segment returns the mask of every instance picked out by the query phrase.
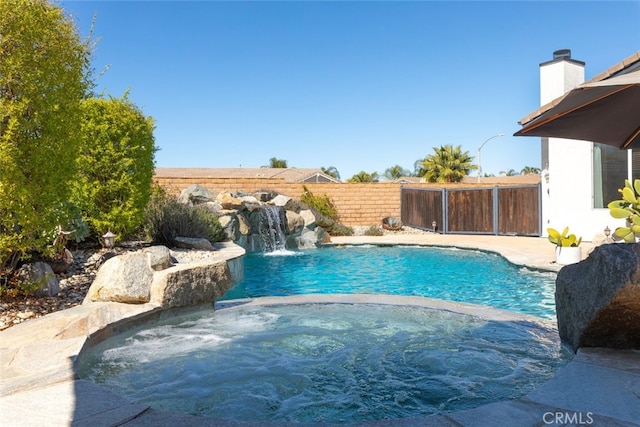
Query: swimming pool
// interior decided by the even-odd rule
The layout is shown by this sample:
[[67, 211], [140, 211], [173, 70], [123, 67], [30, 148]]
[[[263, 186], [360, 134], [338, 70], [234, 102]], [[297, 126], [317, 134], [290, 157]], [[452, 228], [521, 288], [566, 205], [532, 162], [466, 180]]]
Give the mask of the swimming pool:
[[245, 256], [245, 280], [216, 303], [216, 311], [202, 310], [155, 324], [149, 323], [87, 348], [77, 360], [77, 374], [115, 392], [163, 410], [241, 422], [347, 422], [427, 416], [466, 409], [493, 402], [521, 397], [552, 376], [571, 356], [562, 349], [554, 323], [541, 318], [554, 318], [554, 273], [517, 267], [494, 253], [450, 248], [410, 246], [350, 246], [281, 253], [255, 253]]
[[280, 296], [306, 294], [343, 294], [358, 293], [420, 296], [485, 305], [555, 320], [555, 272], [539, 271], [511, 264], [500, 255], [476, 250], [465, 250], [454, 248], [410, 246], [367, 246], [329, 247], [298, 252], [286, 251], [282, 253], [252, 253], [245, 256], [245, 280], [228, 291], [221, 300], [267, 296]]

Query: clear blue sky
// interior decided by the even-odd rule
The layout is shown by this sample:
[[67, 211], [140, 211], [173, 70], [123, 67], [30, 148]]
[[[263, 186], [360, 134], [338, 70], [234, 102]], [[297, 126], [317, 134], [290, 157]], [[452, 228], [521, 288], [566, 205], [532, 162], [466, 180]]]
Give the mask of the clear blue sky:
[[460, 145], [476, 158], [478, 147], [488, 138], [500, 132], [507, 135], [488, 142], [482, 149], [482, 172], [497, 174], [510, 168], [519, 171], [525, 166], [540, 167], [540, 139], [512, 136], [520, 127], [517, 121], [539, 106], [539, 63], [552, 59], [553, 50], [569, 48], [574, 59], [586, 62], [587, 80], [640, 49], [640, 2], [516, 1], [311, 2], [129, 1], [63, 1], [59, 4], [74, 17], [82, 35], [87, 35], [95, 14], [94, 37], [99, 38], [92, 63], [99, 76], [96, 91], [118, 97], [130, 88], [130, 99], [156, 121], [157, 167], [261, 167], [272, 157], [287, 160], [290, 167], [336, 167], [344, 180], [361, 171], [382, 173], [396, 163], [412, 171], [414, 162], [444, 144]]

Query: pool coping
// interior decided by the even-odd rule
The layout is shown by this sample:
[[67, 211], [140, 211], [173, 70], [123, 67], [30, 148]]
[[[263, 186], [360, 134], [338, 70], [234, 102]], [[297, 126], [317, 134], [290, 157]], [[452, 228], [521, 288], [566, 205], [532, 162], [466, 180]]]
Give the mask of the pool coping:
[[[90, 382], [76, 378], [72, 364], [87, 340], [87, 335], [74, 335], [71, 331], [81, 325], [88, 331], [97, 331], [120, 320], [160, 310], [152, 304], [132, 305], [113, 303], [90, 303], [29, 321], [0, 332], [0, 364], [2, 371], [0, 382], [0, 424], [14, 426], [101, 425], [154, 426], [176, 425], [191, 426], [261, 426], [269, 424], [240, 422], [165, 413], [113, 394]], [[640, 419], [640, 350], [623, 351], [593, 348], [580, 350], [571, 362], [559, 370], [557, 374], [521, 399], [499, 402], [464, 411], [422, 418], [372, 421], [353, 424], [360, 426], [416, 426], [420, 425], [457, 426], [517, 425], [524, 426], [583, 424], [618, 426], [637, 426]], [[458, 236], [459, 240], [448, 238], [442, 239], [435, 236], [428, 238], [333, 238], [333, 244], [408, 244], [452, 246], [498, 252], [514, 263], [542, 269], [554, 270], [550, 260], [553, 255], [540, 255], [540, 239], [493, 236]], [[511, 240], [512, 247], [504, 250]]]

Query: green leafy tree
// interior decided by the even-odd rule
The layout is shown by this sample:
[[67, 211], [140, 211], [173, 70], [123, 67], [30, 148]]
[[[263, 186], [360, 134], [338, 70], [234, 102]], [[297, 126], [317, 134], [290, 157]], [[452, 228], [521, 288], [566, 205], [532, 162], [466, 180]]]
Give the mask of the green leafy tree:
[[348, 182], [356, 183], [373, 182], [378, 182], [379, 178], [379, 176], [377, 172], [368, 173], [364, 171], [360, 171], [360, 172], [354, 175], [350, 178], [349, 178]]
[[434, 147], [434, 153], [416, 162], [417, 169], [421, 176], [425, 178], [427, 182], [460, 182], [471, 170], [475, 170], [477, 166], [473, 164], [473, 157], [466, 151], [462, 151], [461, 146], [444, 145], [438, 148]]
[[287, 160], [279, 159], [272, 157], [269, 161], [269, 165], [262, 167], [275, 168], [286, 168], [288, 167]]
[[45, 0], [1, 0], [0, 5], [0, 271], [13, 268], [21, 257], [30, 252], [46, 252], [55, 236], [56, 226], [67, 222], [70, 218], [68, 204], [70, 184], [75, 178], [75, 168], [81, 132], [81, 102], [92, 89], [90, 66], [91, 48], [87, 42], [81, 41], [72, 20], [65, 15], [62, 9]]
[[540, 168], [529, 166], [525, 166], [521, 171], [522, 176], [523, 175], [534, 174], [540, 174], [541, 170]]
[[340, 174], [336, 167], [332, 166], [328, 166], [330, 167], [321, 167], [322, 172], [338, 180], [340, 180]]
[[141, 226], [144, 220], [144, 211], [150, 197], [154, 163], [155, 146], [153, 133], [154, 119], [146, 116], [130, 101], [126, 92], [122, 98], [97, 98], [86, 100], [82, 105], [84, 116], [82, 127], [83, 142], [78, 160], [79, 176], [74, 185], [73, 200], [81, 209], [93, 232], [100, 235], [110, 230], [121, 238], [128, 235]]
[[405, 169], [399, 165], [396, 165], [386, 169], [383, 175], [389, 180], [395, 180], [405, 176], [410, 176], [411, 172], [410, 171]]

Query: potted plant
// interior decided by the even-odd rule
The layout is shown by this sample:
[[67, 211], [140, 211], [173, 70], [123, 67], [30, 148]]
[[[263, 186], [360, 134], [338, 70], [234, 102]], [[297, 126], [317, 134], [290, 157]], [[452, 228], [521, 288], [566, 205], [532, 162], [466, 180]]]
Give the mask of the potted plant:
[[574, 234], [569, 234], [569, 227], [565, 227], [561, 234], [556, 229], [550, 228], [547, 229], [549, 241], [556, 246], [556, 263], [563, 265], [573, 264], [578, 262], [582, 259], [582, 255], [580, 245], [582, 238], [578, 237]]
[[613, 234], [614, 239], [623, 240], [627, 243], [635, 243], [640, 235], [640, 196], [640, 179], [635, 179], [633, 185], [627, 180], [625, 180], [625, 187], [618, 190], [622, 194], [622, 199], [613, 201], [607, 205], [613, 218], [626, 219], [626, 226], [616, 228]]

